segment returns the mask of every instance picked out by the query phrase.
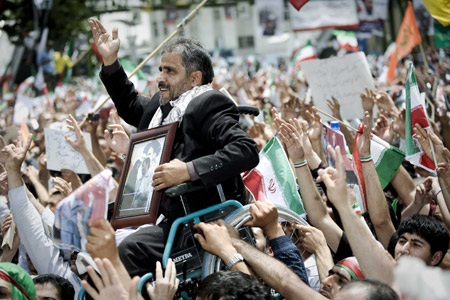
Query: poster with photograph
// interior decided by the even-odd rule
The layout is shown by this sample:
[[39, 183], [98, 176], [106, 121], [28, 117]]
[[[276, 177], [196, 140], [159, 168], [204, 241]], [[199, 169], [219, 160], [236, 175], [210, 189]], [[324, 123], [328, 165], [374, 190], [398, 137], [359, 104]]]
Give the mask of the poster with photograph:
[[258, 26], [257, 28], [259, 36], [267, 37], [276, 36], [282, 34], [283, 27], [284, 13], [284, 4], [282, 0], [255, 0], [255, 6], [258, 22]]

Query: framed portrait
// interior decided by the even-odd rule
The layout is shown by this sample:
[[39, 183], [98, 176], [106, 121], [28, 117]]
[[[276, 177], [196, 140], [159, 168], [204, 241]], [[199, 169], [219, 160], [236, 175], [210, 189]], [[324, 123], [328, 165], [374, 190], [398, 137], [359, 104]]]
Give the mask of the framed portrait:
[[178, 122], [166, 125], [140, 132], [132, 135], [130, 139], [130, 144], [128, 154], [121, 174], [118, 191], [114, 207], [111, 223], [114, 228], [121, 228], [131, 226], [137, 226], [145, 224], [154, 224], [158, 216], [159, 207], [162, 195], [162, 191], [155, 191], [152, 186], [152, 180], [155, 168], [159, 165], [170, 161], [171, 153]]

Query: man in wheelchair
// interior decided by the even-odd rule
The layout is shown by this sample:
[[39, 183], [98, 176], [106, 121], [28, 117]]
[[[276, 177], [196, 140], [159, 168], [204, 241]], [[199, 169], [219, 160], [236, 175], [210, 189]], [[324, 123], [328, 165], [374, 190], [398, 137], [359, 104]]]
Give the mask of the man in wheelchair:
[[[245, 201], [245, 190], [240, 173], [256, 166], [259, 160], [256, 144], [239, 126], [239, 113], [235, 104], [225, 96], [211, 87], [214, 74], [209, 54], [199, 43], [191, 39], [179, 38], [168, 43], [162, 50], [161, 62], [157, 79], [159, 90], [151, 99], [139, 95], [125, 73], [118, 59], [119, 41], [117, 28], [110, 35], [98, 20], [91, 18], [90, 23], [97, 48], [103, 59], [103, 65], [100, 76], [120, 115], [125, 121], [141, 130], [149, 129], [174, 122], [178, 123], [170, 162], [158, 166], [154, 171], [152, 186], [157, 192], [184, 182], [192, 182], [202, 187], [200, 190], [182, 195], [190, 209], [195, 211], [221, 202], [215, 186], [220, 185], [220, 190], [225, 199], [234, 199], [241, 202]], [[175, 219], [186, 214], [180, 199], [163, 196], [159, 211], [164, 220], [157, 225], [142, 228], [125, 238], [119, 246], [120, 257], [131, 276], [142, 275], [155, 269], [156, 262], [161, 260], [170, 227]]]

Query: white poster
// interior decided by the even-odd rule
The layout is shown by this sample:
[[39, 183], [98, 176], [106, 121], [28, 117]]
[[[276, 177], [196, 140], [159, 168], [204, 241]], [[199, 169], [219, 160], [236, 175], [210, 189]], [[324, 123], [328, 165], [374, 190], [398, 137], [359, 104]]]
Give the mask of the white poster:
[[281, 35], [283, 30], [284, 8], [284, 4], [282, 0], [255, 0], [255, 7], [258, 20], [258, 25], [257, 27], [258, 35], [266, 37]]
[[359, 26], [359, 20], [358, 18], [356, 4], [354, 0], [310, 0], [298, 11], [291, 5], [289, 5], [289, 11], [292, 27], [294, 31], [314, 30], [332, 28], [355, 28]]
[[[84, 159], [80, 153], [74, 149], [72, 147], [65, 139], [65, 135], [69, 136], [71, 139], [75, 140], [75, 133], [71, 131], [66, 131], [55, 129], [45, 128], [44, 130], [46, 147], [47, 163], [47, 169], [52, 170], [59, 171], [62, 169], [68, 169], [73, 171], [78, 174], [90, 174]], [[92, 151], [90, 133], [83, 132], [84, 138], [90, 151]]]
[[[340, 101], [340, 109], [343, 119], [346, 120], [357, 118], [362, 118], [364, 114], [361, 102], [360, 93], [365, 92], [365, 88], [374, 89], [374, 84], [366, 57], [362, 51], [356, 53], [348, 54], [342, 57], [336, 57], [325, 59], [316, 59], [304, 61], [300, 63], [302, 69], [309, 85], [311, 87], [314, 104], [315, 106], [331, 115], [332, 113], [327, 104], [327, 100], [331, 100], [332, 95]], [[322, 115], [322, 120], [331, 120]]]

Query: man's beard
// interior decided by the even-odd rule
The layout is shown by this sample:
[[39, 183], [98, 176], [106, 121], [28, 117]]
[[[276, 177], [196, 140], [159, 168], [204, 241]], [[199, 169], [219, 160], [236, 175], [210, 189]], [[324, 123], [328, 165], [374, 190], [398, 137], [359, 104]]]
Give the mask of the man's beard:
[[158, 88], [161, 90], [162, 89], [167, 90], [166, 95], [168, 93], [167, 98], [163, 98], [162, 94], [160, 92], [160, 97], [159, 101], [161, 105], [168, 104], [170, 100], [171, 101], [178, 99], [182, 94], [191, 89], [191, 88], [188, 81], [186, 79], [185, 81], [178, 83], [174, 85], [170, 85], [162, 83], [158, 84]]

